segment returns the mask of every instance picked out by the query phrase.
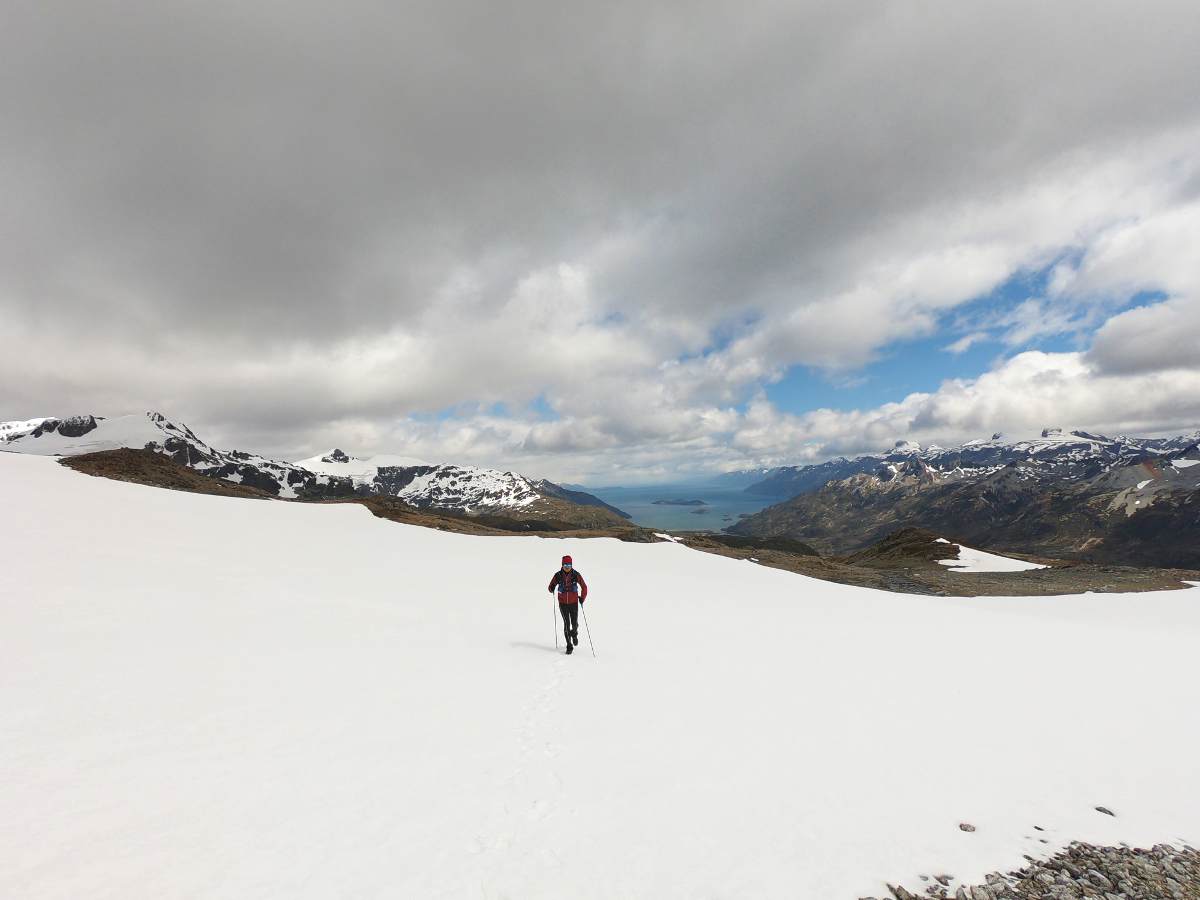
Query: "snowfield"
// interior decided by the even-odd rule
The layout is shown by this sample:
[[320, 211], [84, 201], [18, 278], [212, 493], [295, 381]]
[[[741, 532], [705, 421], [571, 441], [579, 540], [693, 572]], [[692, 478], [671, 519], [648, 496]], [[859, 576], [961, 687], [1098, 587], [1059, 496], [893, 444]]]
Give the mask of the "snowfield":
[[[43, 457], [0, 453], [0, 785], [0, 896], [27, 900], [97, 898], [812, 898], [883, 896], [885, 880], [920, 890], [920, 872], [974, 881], [1075, 840], [1142, 845], [1200, 840], [1200, 720], [1195, 713], [1200, 592], [971, 599], [904, 596], [827, 583], [674, 545], [463, 536], [384, 522], [357, 505], [313, 505], [192, 495], [86, 477]], [[586, 609], [598, 655], [555, 653], [557, 618], [545, 586], [564, 551], [573, 554], [591, 589]]]
[[30, 433], [50, 417], [38, 417], [27, 420], [0, 421], [0, 443], [17, 439]]
[[[961, 545], [957, 545], [959, 556], [955, 559], [945, 559], [937, 560], [938, 563], [958, 572], [969, 573], [985, 573], [1027, 571], [1046, 568], [1044, 565], [1002, 556]], [[943, 538], [936, 538], [937, 543], [952, 543]]]

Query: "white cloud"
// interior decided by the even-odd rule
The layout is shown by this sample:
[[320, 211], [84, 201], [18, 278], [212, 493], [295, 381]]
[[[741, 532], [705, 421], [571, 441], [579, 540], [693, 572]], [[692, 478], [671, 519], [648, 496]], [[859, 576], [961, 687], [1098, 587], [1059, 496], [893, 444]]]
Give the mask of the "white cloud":
[[865, 410], [841, 411], [821, 409], [797, 416], [780, 414], [763, 401], [750, 411], [734, 442], [756, 459], [777, 460], [800, 448], [793, 461], [881, 450], [902, 438], [948, 445], [1000, 431], [1010, 435], [1028, 435], [1047, 427], [1080, 427], [1108, 433], [1154, 434], [1200, 427], [1200, 366], [1130, 376], [1107, 374], [1090, 364], [1085, 354], [1030, 351], [1015, 356], [978, 378], [948, 380], [935, 392], [911, 394], [900, 401]]
[[974, 331], [954, 341], [942, 348], [947, 352], [957, 355], [962, 354], [978, 343], [988, 340], [990, 336], [987, 332], [981, 331]]
[[[367, 441], [415, 454], [535, 472], [562, 480], [605, 483], [617, 475], [622, 481], [676, 479], [742, 467], [815, 462], [832, 456], [881, 451], [900, 438], [948, 445], [1000, 431], [1011, 436], [1032, 435], [1047, 427], [1076, 427], [1108, 433], [1155, 434], [1200, 428], [1200, 367], [1134, 375], [1108, 374], [1090, 364], [1086, 354], [1028, 351], [1009, 359], [978, 378], [946, 380], [936, 391], [910, 394], [899, 401], [861, 410], [816, 409], [801, 415], [782, 413], [760, 395], [742, 412], [714, 407], [631, 421], [619, 436], [605, 418], [570, 415], [551, 422], [479, 413], [435, 422], [402, 421], [383, 433], [370, 433]], [[309, 449], [314, 452], [354, 431], [342, 424]]]

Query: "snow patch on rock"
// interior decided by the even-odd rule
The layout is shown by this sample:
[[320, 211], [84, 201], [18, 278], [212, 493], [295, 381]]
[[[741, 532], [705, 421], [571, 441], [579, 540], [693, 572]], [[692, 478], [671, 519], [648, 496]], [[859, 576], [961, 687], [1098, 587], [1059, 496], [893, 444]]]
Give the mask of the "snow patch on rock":
[[1018, 572], [1046, 568], [1047, 566], [997, 555], [961, 545], [955, 545], [943, 538], [939, 538], [935, 541], [958, 547], [958, 559], [937, 559], [938, 563], [957, 572], [972, 573]]

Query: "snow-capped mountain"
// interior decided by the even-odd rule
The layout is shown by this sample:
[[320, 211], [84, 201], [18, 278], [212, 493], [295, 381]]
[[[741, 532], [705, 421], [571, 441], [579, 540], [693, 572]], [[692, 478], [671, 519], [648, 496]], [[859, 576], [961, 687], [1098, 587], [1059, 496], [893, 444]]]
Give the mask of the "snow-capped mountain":
[[[1200, 568], [1200, 434], [1163, 439], [1108, 438], [1087, 433], [1046, 430], [1040, 439], [1010, 444], [995, 439], [949, 450], [929, 448], [810, 467], [793, 475], [827, 480], [732, 526], [730, 532], [754, 537], [786, 537], [806, 542], [826, 553], [854, 552], [900, 527], [917, 526], [955, 537], [973, 545], [1109, 563]], [[838, 463], [850, 461], [849, 475], [837, 477]]]
[[328, 453], [300, 460], [296, 464], [314, 472], [351, 479], [357, 492], [393, 496], [419, 508], [450, 509], [466, 511], [513, 510], [527, 508], [541, 500], [554, 499], [578, 505], [604, 508], [623, 518], [628, 518], [627, 514], [586, 492], [568, 489], [544, 479], [535, 480], [516, 473], [486, 468], [450, 464], [432, 465], [420, 459], [394, 455], [378, 455], [366, 458], [354, 457], [337, 448]]
[[628, 516], [589, 494], [564, 489], [548, 481], [531, 479], [519, 474], [484, 468], [446, 464], [434, 465], [405, 456], [383, 455], [362, 459], [338, 450], [297, 462], [279, 461], [239, 450], [225, 451], [210, 446], [185, 425], [174, 423], [159, 413], [108, 418], [89, 415], [0, 423], [0, 433], [5, 434], [4, 450], [37, 454], [69, 456], [124, 448], [147, 449], [163, 454], [203, 475], [254, 488], [283, 499], [323, 499], [376, 495], [393, 496], [416, 508], [475, 513], [534, 511], [535, 505], [555, 504], [557, 518], [571, 520], [570, 509], [562, 504], [603, 508], [619, 518]]
[[351, 479], [357, 490], [393, 496], [420, 508], [480, 509], [493, 507], [522, 508], [535, 502], [542, 496], [531, 480], [519, 474], [478, 467], [451, 465], [430, 465], [420, 460], [392, 455], [381, 455], [363, 459], [351, 456], [335, 448], [330, 453], [298, 461], [298, 465], [315, 472]]
[[294, 464], [239, 451], [224, 451], [211, 447], [185, 425], [176, 424], [157, 412], [108, 418], [90, 415], [45, 419], [34, 429], [23, 435], [9, 439], [4, 446], [6, 450], [44, 455], [73, 456], [88, 453], [121, 449], [148, 449], [162, 454], [207, 476], [245, 485], [284, 499], [311, 499], [352, 495], [354, 486], [347, 480], [339, 480], [328, 475], [314, 473]]
[[1008, 442], [998, 433], [986, 440], [976, 439], [953, 448], [927, 447], [908, 441], [897, 441], [894, 447], [882, 453], [849, 458], [841, 457], [819, 464], [780, 467], [746, 489], [748, 493], [776, 497], [791, 497], [819, 489], [827, 483], [858, 475], [883, 472], [913, 460], [920, 460], [933, 472], [958, 479], [984, 476], [1010, 465], [1018, 464], [1027, 476], [1071, 480], [1092, 477], [1121, 462], [1149, 455], [1163, 455], [1195, 445], [1200, 439], [1200, 432], [1168, 438], [1107, 437], [1080, 430], [1066, 431], [1060, 428], [1046, 428], [1038, 438]]

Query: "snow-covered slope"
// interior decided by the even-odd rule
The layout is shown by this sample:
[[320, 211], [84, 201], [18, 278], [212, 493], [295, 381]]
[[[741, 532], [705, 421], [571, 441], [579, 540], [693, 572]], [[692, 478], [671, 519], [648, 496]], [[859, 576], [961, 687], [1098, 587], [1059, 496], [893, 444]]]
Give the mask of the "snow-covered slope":
[[[357, 506], [268, 503], [160, 490], [74, 474], [47, 458], [0, 453], [0, 631], [5, 645], [0, 691], [0, 896], [36, 900], [88, 897], [369, 898], [414, 897], [848, 898], [883, 895], [885, 879], [917, 887], [921, 872], [974, 880], [1075, 839], [1138, 845], [1200, 839], [1200, 720], [1193, 714], [1200, 591], [997, 600], [903, 596], [819, 581], [674, 545], [457, 536], [383, 521]], [[563, 552], [572, 553], [591, 587], [586, 612], [599, 656], [555, 654], [547, 581]]]
[[33, 419], [23, 420], [17, 420], [0, 422], [0, 443], [16, 439], [32, 432], [45, 422], [52, 417], [38, 417]]

